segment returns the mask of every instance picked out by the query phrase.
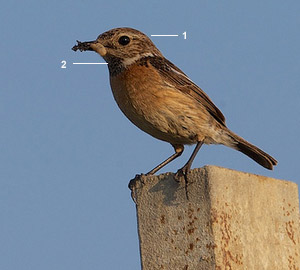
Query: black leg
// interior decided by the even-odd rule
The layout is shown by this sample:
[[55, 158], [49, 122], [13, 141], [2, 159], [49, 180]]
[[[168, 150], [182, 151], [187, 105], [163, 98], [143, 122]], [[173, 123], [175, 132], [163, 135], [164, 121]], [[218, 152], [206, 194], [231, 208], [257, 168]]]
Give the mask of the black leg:
[[191, 156], [187, 162], [182, 168], [178, 170], [177, 174], [181, 175], [183, 174], [186, 178], [186, 176], [188, 173], [195, 158], [198, 152], [203, 144], [203, 142], [201, 141], [199, 142], [198, 142]]
[[185, 191], [187, 200], [189, 200], [188, 187], [188, 174], [190, 170], [192, 164], [198, 152], [203, 144], [203, 142], [201, 141], [199, 142], [198, 142], [192, 154], [187, 162], [182, 168], [178, 170], [175, 176], [175, 180], [179, 181], [182, 176], [183, 176], [185, 183]]

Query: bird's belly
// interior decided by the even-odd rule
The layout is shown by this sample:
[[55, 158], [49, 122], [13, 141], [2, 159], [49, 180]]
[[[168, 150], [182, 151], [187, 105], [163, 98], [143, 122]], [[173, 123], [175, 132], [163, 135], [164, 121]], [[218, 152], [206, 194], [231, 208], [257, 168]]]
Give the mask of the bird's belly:
[[[199, 110], [200, 105], [191, 98], [184, 94], [165, 85], [161, 86], [161, 83], [156, 83], [154, 75], [151, 79], [144, 79], [134, 77], [124, 78], [126, 71], [123, 74], [111, 77], [110, 81], [113, 94], [118, 106], [130, 121], [142, 130], [156, 138], [174, 144], [193, 144], [200, 140], [204, 140], [208, 122], [208, 115]], [[134, 75], [137, 75], [137, 71], [135, 71]]]

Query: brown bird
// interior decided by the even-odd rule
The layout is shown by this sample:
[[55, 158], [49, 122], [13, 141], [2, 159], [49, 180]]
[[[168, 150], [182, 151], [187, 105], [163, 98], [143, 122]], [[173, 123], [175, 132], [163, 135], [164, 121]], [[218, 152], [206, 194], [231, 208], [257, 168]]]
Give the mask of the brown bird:
[[150, 39], [140, 31], [130, 28], [116, 28], [99, 35], [95, 41], [85, 42], [79, 42], [71, 49], [83, 51], [94, 51], [101, 55], [108, 64], [111, 88], [115, 99], [119, 107], [131, 122], [145, 132], [158, 139], [168, 142], [173, 146], [175, 153], [146, 174], [155, 174], [161, 168], [181, 155], [184, 150], [184, 145], [197, 144], [187, 163], [176, 173], [186, 176], [191, 168], [192, 162], [203, 144], [221, 144], [242, 152], [267, 169], [271, 169], [278, 163], [275, 159], [257, 147], [248, 142], [228, 129], [225, 123], [225, 118], [221, 112], [202, 89], [189, 79], [187, 75], [163, 56]]

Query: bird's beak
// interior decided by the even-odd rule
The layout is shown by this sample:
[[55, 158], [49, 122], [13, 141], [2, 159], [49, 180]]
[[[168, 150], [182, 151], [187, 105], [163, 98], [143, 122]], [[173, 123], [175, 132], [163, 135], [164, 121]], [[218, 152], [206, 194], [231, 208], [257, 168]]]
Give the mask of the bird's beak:
[[83, 51], [94, 51], [100, 54], [102, 57], [106, 55], [107, 52], [105, 47], [97, 40], [93, 41], [81, 42], [77, 40], [78, 45], [73, 46], [72, 50], [76, 51], [79, 50], [82, 52]]

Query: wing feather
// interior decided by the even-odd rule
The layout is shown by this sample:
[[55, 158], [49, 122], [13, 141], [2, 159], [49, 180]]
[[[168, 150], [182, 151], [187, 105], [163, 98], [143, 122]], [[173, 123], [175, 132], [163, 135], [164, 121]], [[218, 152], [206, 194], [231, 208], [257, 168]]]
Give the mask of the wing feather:
[[208, 112], [221, 124], [225, 127], [225, 118], [222, 113], [211, 100], [205, 92], [192, 81], [181, 70], [168, 60], [162, 57], [150, 57], [147, 59], [151, 65], [157, 69], [161, 76], [165, 79], [168, 84], [172, 84], [177, 89], [188, 95], [192, 96], [194, 98], [200, 103], [205, 106]]

